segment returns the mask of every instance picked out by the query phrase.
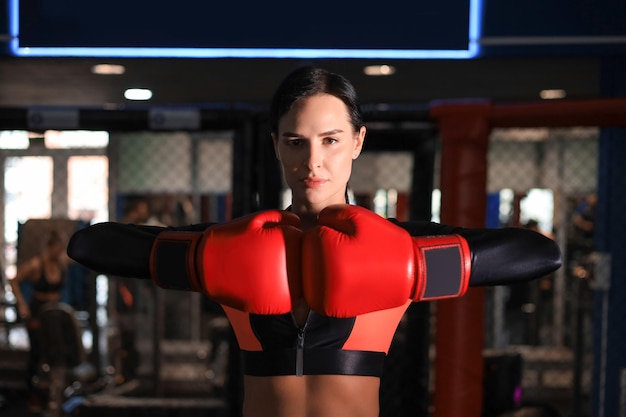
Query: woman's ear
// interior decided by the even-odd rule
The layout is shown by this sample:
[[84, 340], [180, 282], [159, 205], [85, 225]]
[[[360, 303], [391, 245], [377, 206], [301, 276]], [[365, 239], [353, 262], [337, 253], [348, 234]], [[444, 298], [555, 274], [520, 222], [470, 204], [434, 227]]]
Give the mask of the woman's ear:
[[366, 128], [365, 126], [361, 126], [361, 127], [355, 138], [355, 146], [353, 152], [353, 159], [357, 159], [360, 154], [362, 150], [364, 143], [366, 132]]

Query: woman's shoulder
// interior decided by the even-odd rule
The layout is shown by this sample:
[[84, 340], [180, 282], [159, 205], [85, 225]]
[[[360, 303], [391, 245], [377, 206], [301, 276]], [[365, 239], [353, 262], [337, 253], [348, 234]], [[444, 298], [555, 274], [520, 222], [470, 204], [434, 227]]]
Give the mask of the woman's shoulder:
[[23, 279], [28, 279], [33, 280], [39, 278], [40, 273], [42, 269], [43, 261], [41, 256], [35, 256], [24, 261], [17, 267], [16, 277], [18, 280]]
[[394, 218], [387, 219], [407, 231], [413, 236], [441, 235], [454, 233], [458, 232], [461, 228], [446, 225], [430, 221], [400, 221]]

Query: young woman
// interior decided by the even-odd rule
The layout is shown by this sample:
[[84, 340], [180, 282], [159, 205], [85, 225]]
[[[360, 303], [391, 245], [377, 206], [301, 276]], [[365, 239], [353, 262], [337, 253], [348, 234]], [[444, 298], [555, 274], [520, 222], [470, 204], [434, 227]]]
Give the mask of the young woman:
[[[19, 314], [24, 319], [32, 319], [36, 318], [41, 306], [48, 302], [58, 302], [61, 298], [61, 291], [64, 285], [65, 275], [68, 264], [71, 260], [66, 254], [62, 238], [58, 232], [52, 231], [47, 236], [44, 241], [43, 249], [40, 255], [27, 260], [18, 266], [15, 277], [11, 280], [12, 290], [15, 295]], [[24, 281], [30, 281], [33, 285], [33, 295], [31, 303], [27, 303], [21, 292], [19, 284]]]
[[[31, 392], [28, 405], [34, 409], [39, 408], [40, 404], [32, 384], [32, 378], [36, 373], [40, 357], [40, 324], [38, 316], [43, 306], [50, 302], [60, 302], [68, 264], [71, 260], [65, 252], [65, 246], [61, 235], [55, 231], [51, 231], [44, 239], [42, 251], [39, 255], [25, 261], [18, 266], [15, 277], [10, 282], [20, 317], [25, 320], [28, 333], [30, 346], [28, 367], [27, 384]], [[21, 292], [20, 283], [30, 281], [33, 287], [32, 299], [28, 302]]]
[[276, 154], [293, 197], [291, 206], [284, 210], [272, 210], [252, 214], [223, 224], [165, 228], [107, 223], [96, 224], [76, 233], [70, 241], [69, 255], [92, 269], [111, 274], [150, 279], [161, 287], [200, 291], [222, 305], [234, 329], [242, 353], [244, 380], [243, 415], [265, 417], [378, 416], [380, 379], [386, 354], [400, 319], [411, 302], [462, 295], [469, 285], [489, 285], [539, 278], [561, 266], [561, 255], [557, 244], [541, 235], [524, 229], [470, 230], [426, 222], [403, 223], [385, 219], [365, 209], [346, 204], [346, 192], [353, 160], [359, 157], [365, 141], [366, 130], [353, 87], [343, 76], [307, 66], [290, 74], [277, 89], [271, 105], [271, 133]]

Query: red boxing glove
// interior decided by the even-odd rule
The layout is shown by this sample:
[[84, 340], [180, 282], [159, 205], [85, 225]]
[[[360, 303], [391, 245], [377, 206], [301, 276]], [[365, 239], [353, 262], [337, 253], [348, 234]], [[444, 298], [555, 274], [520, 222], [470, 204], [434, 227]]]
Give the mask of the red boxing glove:
[[348, 317], [401, 306], [409, 300], [418, 301], [462, 296], [465, 292], [469, 282], [471, 263], [471, 256], [466, 240], [457, 235], [451, 235], [413, 238], [403, 229], [369, 210], [357, 206], [340, 205], [329, 207], [321, 211], [318, 218], [318, 227], [305, 233], [303, 243], [303, 291], [305, 299], [312, 309], [327, 316]]
[[207, 295], [218, 303], [240, 310], [257, 314], [283, 314], [292, 311], [292, 306], [301, 296], [301, 243], [302, 231], [298, 228], [301, 220], [295, 215], [286, 211], [270, 210], [246, 216], [230, 222], [210, 227], [203, 232], [165, 231], [159, 234], [152, 248], [150, 259], [151, 277], [156, 284], [164, 288], [197, 291]]

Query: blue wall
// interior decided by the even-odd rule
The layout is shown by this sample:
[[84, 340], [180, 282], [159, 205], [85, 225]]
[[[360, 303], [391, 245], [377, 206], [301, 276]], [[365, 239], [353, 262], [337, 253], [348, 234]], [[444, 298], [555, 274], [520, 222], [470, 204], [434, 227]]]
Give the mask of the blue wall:
[[[620, 377], [621, 372], [626, 372], [626, 195], [626, 128], [602, 129], [600, 137], [599, 150], [598, 201], [595, 230], [595, 242], [597, 250], [611, 255], [609, 288], [596, 290], [594, 294], [593, 325], [593, 346], [592, 417], [611, 417], [620, 415], [620, 391], [626, 388], [621, 386]], [[603, 90], [605, 96], [626, 96], [626, 57], [605, 59], [603, 70]]]

